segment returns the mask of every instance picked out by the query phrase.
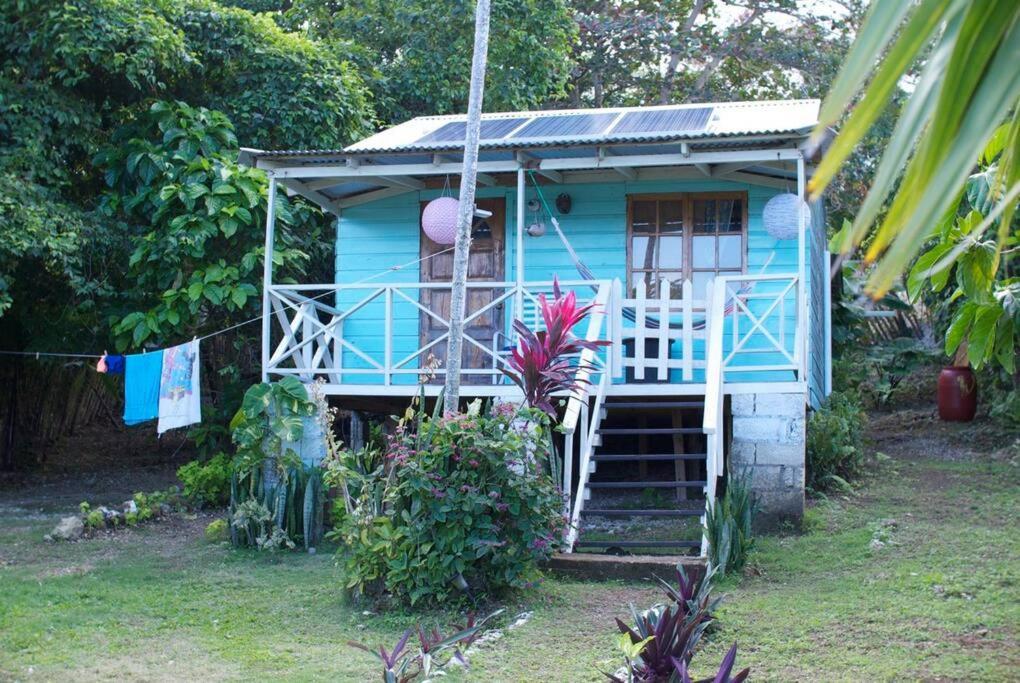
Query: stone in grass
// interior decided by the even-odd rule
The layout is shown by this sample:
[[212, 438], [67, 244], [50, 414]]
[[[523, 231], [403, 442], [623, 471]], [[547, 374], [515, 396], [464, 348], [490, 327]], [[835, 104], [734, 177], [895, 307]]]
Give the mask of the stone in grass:
[[54, 540], [73, 540], [81, 537], [84, 531], [84, 524], [80, 517], [76, 516], [68, 516], [61, 519], [48, 536]]

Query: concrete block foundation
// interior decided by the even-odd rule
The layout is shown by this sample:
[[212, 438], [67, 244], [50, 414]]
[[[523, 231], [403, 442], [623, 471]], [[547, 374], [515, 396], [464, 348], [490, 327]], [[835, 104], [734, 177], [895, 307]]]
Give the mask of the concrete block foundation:
[[731, 472], [747, 471], [752, 476], [752, 488], [757, 498], [759, 510], [754, 524], [761, 530], [772, 530], [787, 521], [799, 525], [804, 513], [806, 423], [805, 396], [801, 393], [760, 393], [735, 395], [731, 397], [732, 437], [729, 453]]

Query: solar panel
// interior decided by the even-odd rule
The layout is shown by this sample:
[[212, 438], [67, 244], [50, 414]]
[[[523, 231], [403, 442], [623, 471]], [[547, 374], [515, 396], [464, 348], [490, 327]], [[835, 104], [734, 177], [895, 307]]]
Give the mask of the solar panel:
[[713, 107], [698, 107], [692, 108], [637, 111], [625, 114], [619, 123], [612, 131], [612, 135], [651, 133], [672, 133], [703, 130], [708, 122], [712, 112]]
[[603, 132], [616, 117], [617, 113], [567, 114], [537, 117], [513, 135], [512, 139], [552, 137], [557, 138], [572, 136], [597, 135]]
[[[529, 119], [527, 118], [508, 118], [506, 119], [486, 119], [480, 123], [480, 140], [500, 139]], [[416, 141], [418, 143], [441, 142], [456, 142], [464, 140], [466, 132], [466, 123], [462, 121], [455, 121], [446, 124]]]

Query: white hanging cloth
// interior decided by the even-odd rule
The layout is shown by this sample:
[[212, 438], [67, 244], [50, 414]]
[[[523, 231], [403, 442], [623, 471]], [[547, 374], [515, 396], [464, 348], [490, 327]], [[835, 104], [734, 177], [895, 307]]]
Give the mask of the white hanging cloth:
[[201, 408], [199, 362], [199, 340], [195, 340], [164, 350], [160, 383], [157, 432], [161, 434], [170, 429], [187, 426], [201, 421]]

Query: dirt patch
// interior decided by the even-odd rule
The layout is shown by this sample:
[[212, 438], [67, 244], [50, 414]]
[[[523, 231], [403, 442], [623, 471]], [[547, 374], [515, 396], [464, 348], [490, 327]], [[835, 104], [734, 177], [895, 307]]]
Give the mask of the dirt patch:
[[615, 632], [615, 617], [626, 619], [629, 615], [628, 605], [633, 604], [642, 610], [655, 603], [665, 601], [662, 591], [652, 586], [647, 588], [635, 587], [605, 588], [603, 584], [599, 591], [599, 599], [593, 602], [585, 601], [581, 603], [571, 605], [571, 612], [582, 617], [581, 621], [591, 625], [592, 629], [596, 631], [600, 629]]
[[898, 458], [913, 460], [974, 461], [983, 460], [1002, 461], [1020, 459], [1020, 435], [986, 418], [978, 418], [969, 423], [954, 423], [941, 421], [933, 408], [912, 408], [898, 410], [894, 412], [875, 412], [870, 417], [868, 431], [869, 437], [876, 450]]
[[141, 467], [123, 467], [81, 471], [75, 474], [46, 474], [24, 475], [8, 478], [0, 488], [0, 509], [15, 508], [27, 513], [61, 512], [67, 515], [77, 511], [79, 502], [88, 501], [93, 504], [116, 505], [130, 498], [135, 492], [161, 490], [179, 483], [176, 476], [177, 463], [167, 463]]

